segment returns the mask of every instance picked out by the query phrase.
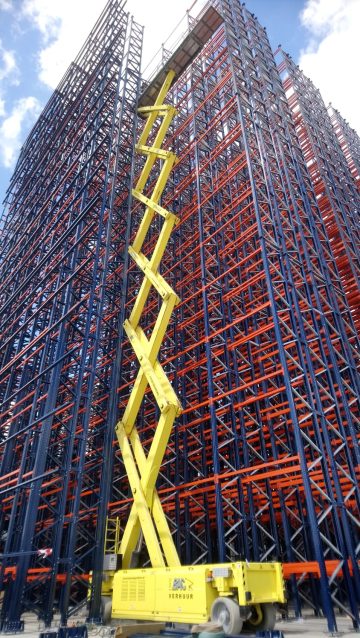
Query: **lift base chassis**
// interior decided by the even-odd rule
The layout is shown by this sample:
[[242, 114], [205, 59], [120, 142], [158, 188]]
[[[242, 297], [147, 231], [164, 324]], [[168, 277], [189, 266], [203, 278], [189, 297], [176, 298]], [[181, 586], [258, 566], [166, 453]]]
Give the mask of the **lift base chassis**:
[[285, 601], [281, 563], [257, 563], [235, 562], [219, 564], [133, 569], [115, 571], [112, 586], [112, 618], [163, 621], [187, 623], [203, 623], [210, 619], [212, 605], [218, 597], [229, 597], [236, 601], [240, 608], [240, 615], [247, 618], [249, 606], [259, 605], [265, 603], [281, 603]]

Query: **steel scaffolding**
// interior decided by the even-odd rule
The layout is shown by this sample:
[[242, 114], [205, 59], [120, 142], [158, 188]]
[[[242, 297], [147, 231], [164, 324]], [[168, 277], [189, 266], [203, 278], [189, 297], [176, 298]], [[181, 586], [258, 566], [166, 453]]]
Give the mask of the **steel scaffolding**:
[[277, 53], [279, 59], [279, 71], [281, 75], [299, 140], [310, 174], [323, 220], [324, 220], [328, 237], [333, 244], [333, 249], [338, 268], [357, 330], [360, 332], [360, 217], [359, 192], [354, 181], [352, 172], [341, 146], [320, 93], [313, 84], [300, 70], [289, 56], [280, 49]]
[[[244, 559], [257, 561], [282, 560], [295, 615], [300, 616], [305, 605], [326, 616], [330, 631], [336, 630], [335, 609], [345, 613], [359, 626], [359, 424], [359, 196], [345, 147], [337, 137], [319, 93], [281, 49], [273, 56], [265, 30], [239, 0], [209, 2], [222, 14], [223, 22], [190, 66], [177, 80], [165, 100], [178, 110], [167, 134], [166, 150], [178, 157], [157, 207], [180, 217], [161, 261], [161, 277], [181, 299], [171, 317], [158, 359], [184, 409], [171, 433], [156, 486], [182, 564]], [[129, 216], [129, 195], [134, 175], [139, 180], [142, 164], [132, 169], [141, 44], [141, 29], [111, 0], [83, 55], [86, 65], [77, 59], [49, 103], [23, 149], [10, 186], [1, 267], [3, 276], [2, 409], [1, 537], [6, 557], [1, 574], [5, 587], [2, 621], [17, 622], [23, 608], [34, 609], [50, 623], [54, 603], [61, 607], [63, 620], [83, 599], [95, 561], [90, 617], [98, 615], [106, 511], [125, 527], [133, 502], [121, 456], [113, 440], [115, 422], [126, 409], [139, 369], [134, 351], [122, 331], [122, 323], [133, 307], [144, 277], [135, 263], [129, 263], [127, 247], [141, 224], [144, 200], [133, 199]], [[149, 386], [134, 423], [147, 457], [161, 412]], [[162, 307], [157, 291], [151, 288], [141, 316], [141, 330], [149, 340]], [[140, 250], [150, 260], [162, 227], [156, 215]], [[157, 161], [144, 187], [145, 197], [152, 193], [163, 167]], [[153, 147], [162, 122], [157, 119], [146, 146]], [[356, 139], [351, 136], [351, 160], [357, 162]], [[54, 552], [44, 559], [35, 553], [49, 547]], [[150, 559], [142, 549], [144, 564]]]
[[119, 363], [124, 306], [124, 272], [129, 236], [129, 207], [136, 126], [134, 105], [139, 91], [142, 30], [124, 11], [124, 1], [109, 0], [86, 42], [49, 101], [21, 151], [7, 194], [1, 256], [1, 340], [0, 363], [1, 421], [1, 509], [0, 518], [1, 556], [0, 585], [5, 588], [1, 616], [3, 630], [18, 630], [22, 625], [20, 617], [24, 610], [33, 610], [50, 625], [54, 607], [60, 608], [62, 623], [85, 601], [89, 585], [89, 571], [94, 569], [90, 617], [99, 616], [103, 545], [113, 452], [113, 430], [109, 425], [117, 418], [116, 389], [119, 384]]
[[332, 105], [328, 105], [328, 112], [335, 132], [349, 167], [352, 176], [355, 182], [357, 189], [360, 190], [360, 138], [354, 129], [352, 129], [345, 119], [341, 115]]
[[[220, 2], [224, 23], [186, 73], [178, 80], [168, 99], [178, 109], [169, 146], [179, 158], [161, 204], [181, 218], [163, 260], [162, 275], [180, 297], [164, 343], [162, 364], [184, 408], [172, 434], [157, 487], [183, 563], [233, 560], [240, 557], [250, 560], [282, 559], [296, 614], [300, 614], [304, 603], [325, 614], [331, 631], [336, 628], [334, 607], [344, 610], [358, 624], [359, 577], [356, 541], [359, 517], [358, 377], [359, 343], [345, 281], [327, 221], [319, 204], [317, 187], [299, 143], [297, 132], [265, 31], [246, 8], [234, 0]], [[149, 390], [137, 424], [145, 451], [149, 452], [159, 412]], [[132, 347], [123, 343], [123, 381], [120, 391], [121, 406], [125, 408], [137, 371]], [[125, 487], [122, 497], [110, 506], [125, 521], [131, 502], [123, 472], [117, 485]], [[144, 322], [150, 334], [160, 308], [155, 295], [148, 303]], [[140, 283], [137, 268], [129, 267], [128, 304], [131, 308]], [[143, 253], [150, 256], [157, 237], [149, 232]], [[142, 212], [135, 201], [132, 212], [135, 220]]]

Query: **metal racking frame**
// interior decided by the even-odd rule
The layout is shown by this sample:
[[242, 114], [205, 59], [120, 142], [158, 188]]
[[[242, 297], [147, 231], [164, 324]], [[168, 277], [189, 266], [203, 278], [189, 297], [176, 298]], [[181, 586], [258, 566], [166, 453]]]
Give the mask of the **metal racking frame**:
[[85, 602], [90, 585], [89, 570], [93, 570], [89, 616], [99, 617], [104, 534], [111, 479], [113, 431], [110, 425], [117, 417], [116, 389], [119, 383], [119, 361], [124, 307], [125, 273], [129, 235], [129, 194], [131, 190], [136, 123], [135, 105], [139, 89], [142, 30], [124, 10], [124, 1], [109, 0], [80, 52], [55, 91], [22, 149], [9, 187], [2, 235], [1, 284], [0, 418], [1, 508], [0, 520], [1, 552], [0, 584], [4, 589], [1, 617], [3, 631], [18, 630], [22, 625], [20, 618], [24, 610], [35, 611], [49, 626], [55, 606], [60, 609], [62, 623]]
[[[277, 50], [280, 61], [278, 69], [265, 30], [238, 0], [211, 2], [223, 16], [223, 23], [171, 90], [168, 101], [177, 108], [165, 148], [178, 157], [159, 204], [180, 218], [161, 261], [161, 275], [181, 299], [171, 318], [158, 359], [184, 408], [169, 439], [156, 488], [182, 563], [281, 559], [296, 616], [306, 604], [326, 616], [330, 632], [336, 630], [335, 608], [347, 614], [358, 628], [359, 579], [359, 398], [358, 231], [359, 197], [344, 156], [318, 92], [286, 55]], [[9, 191], [2, 269], [10, 268], [4, 303], [13, 298], [12, 312], [2, 316], [10, 338], [4, 345], [3, 392], [15, 385], [3, 415], [2, 536], [7, 555], [2, 577], [7, 579], [2, 619], [16, 624], [24, 607], [35, 609], [49, 624], [52, 612], [41, 587], [50, 582], [53, 603], [60, 605], [63, 620], [82, 602], [94, 558], [90, 618], [98, 616], [106, 509], [124, 523], [134, 503], [120, 454], [113, 451], [115, 417], [125, 411], [137, 374], [136, 356], [120, 328], [140, 289], [143, 276], [135, 264], [128, 263], [127, 248], [143, 217], [143, 205], [135, 199], [128, 216], [136, 122], [132, 103], [138, 93], [141, 30], [132, 22], [133, 33], [116, 59], [103, 52], [86, 58], [98, 71], [82, 86], [81, 64], [75, 63], [53, 97], [22, 151]], [[145, 455], [149, 453], [160, 414], [156, 400], [148, 387], [135, 421]], [[160, 297], [152, 290], [145, 303], [140, 326], [149, 339], [161, 309]], [[126, 96], [114, 111], [112, 85], [100, 73], [104, 59], [116, 66]], [[141, 249], [146, 258], [152, 255], [161, 229], [155, 219]], [[94, 92], [103, 105], [104, 118], [98, 127], [97, 111], [86, 107], [86, 96]], [[159, 162], [145, 184], [150, 194], [162, 168]], [[60, 129], [54, 143], [44, 152], [50, 126]], [[44, 559], [25, 552], [52, 547], [54, 554]], [[147, 144], [153, 146], [161, 122], [155, 122]], [[93, 34], [92, 50], [102, 49]], [[52, 167], [42, 171], [41, 156]], [[19, 289], [31, 282], [22, 299]], [[84, 91], [73, 104], [80, 83]], [[59, 582], [66, 584], [58, 601]]]
[[359, 136], [356, 132], [334, 107], [330, 104], [327, 109], [335, 132], [349, 167], [352, 176], [355, 182], [357, 189], [360, 190], [360, 140]]
[[276, 53], [279, 60], [279, 68], [300, 143], [314, 187], [322, 217], [325, 222], [328, 236], [335, 246], [333, 248], [337, 263], [357, 330], [360, 331], [360, 215], [359, 192], [335, 131], [320, 92], [295, 64], [289, 55], [279, 48]]
[[[330, 631], [336, 630], [335, 607], [347, 613], [358, 627], [359, 574], [356, 538], [359, 521], [358, 375], [359, 340], [343, 274], [339, 269], [338, 254], [318, 200], [317, 186], [303, 153], [266, 32], [247, 9], [234, 0], [216, 3], [225, 21], [172, 90], [169, 100], [178, 109], [169, 146], [179, 158], [161, 204], [181, 218], [162, 262], [162, 274], [181, 299], [165, 340], [161, 362], [184, 408], [169, 442], [158, 484], [158, 492], [173, 532], [182, 563], [234, 560], [239, 557], [254, 560], [282, 559], [297, 616], [305, 603], [326, 616]], [[159, 414], [149, 391], [136, 424], [147, 455]], [[120, 389], [120, 403], [125, 408], [136, 370], [132, 348], [124, 342], [123, 383]], [[126, 490], [121, 499], [110, 506], [125, 521], [132, 498]], [[132, 304], [139, 286], [137, 269], [130, 267], [128, 281], [128, 305]], [[150, 331], [160, 310], [155, 297], [147, 305], [144, 322]], [[150, 256], [156, 239], [156, 232], [142, 251]], [[141, 213], [137, 203], [133, 204], [134, 219]]]

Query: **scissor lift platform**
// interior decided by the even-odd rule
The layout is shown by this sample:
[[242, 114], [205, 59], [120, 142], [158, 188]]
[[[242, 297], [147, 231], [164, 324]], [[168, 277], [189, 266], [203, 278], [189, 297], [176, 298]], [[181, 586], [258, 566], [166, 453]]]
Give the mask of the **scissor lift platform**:
[[[183, 72], [222, 23], [222, 17], [213, 6], [207, 6], [199, 16], [192, 29], [149, 83], [140, 98], [139, 113], [147, 118], [135, 149], [145, 157], [142, 170], [132, 191], [133, 197], [144, 206], [144, 214], [128, 252], [144, 276], [128, 319], [124, 323], [124, 328], [138, 361], [139, 367], [124, 413], [115, 428], [133, 497], [133, 503], [116, 553], [121, 555], [121, 569], [105, 570], [103, 586], [103, 618], [186, 623], [204, 623], [210, 619], [229, 635], [238, 636], [243, 627], [254, 632], [261, 629], [273, 629], [276, 618], [275, 604], [285, 600], [281, 565], [277, 563], [250, 563], [244, 562], [182, 566], [156, 486], [157, 479], [175, 419], [182, 413], [182, 406], [159, 360], [158, 356], [173, 310], [180, 300], [160, 271], [161, 261], [175, 225], [181, 220], [159, 203], [176, 158], [174, 152], [161, 147], [176, 112], [175, 106], [163, 102], [172, 84]], [[149, 451], [145, 452], [138, 428], [137, 419], [148, 385], [158, 406], [159, 415]], [[140, 324], [150, 294], [154, 289], [162, 300], [151, 335], [146, 334]], [[144, 242], [154, 219], [163, 218], [161, 228], [156, 224], [152, 238], [154, 242], [152, 254], [143, 252]], [[148, 551], [151, 567], [134, 567], [144, 542]]]
[[195, 58], [212, 35], [219, 27], [223, 20], [221, 15], [213, 6], [209, 6], [197, 20], [195, 25], [165, 63], [161, 67], [150, 81], [142, 93], [139, 99], [139, 107], [149, 106], [154, 104], [157, 96], [170, 70], [175, 71], [175, 78], [179, 77], [183, 72]]

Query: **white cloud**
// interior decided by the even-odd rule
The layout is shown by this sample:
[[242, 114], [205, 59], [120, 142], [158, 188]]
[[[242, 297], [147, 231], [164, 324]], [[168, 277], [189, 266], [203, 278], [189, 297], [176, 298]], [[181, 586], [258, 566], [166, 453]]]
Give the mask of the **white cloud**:
[[[8, 85], [19, 85], [19, 70], [16, 63], [14, 52], [5, 48], [0, 38], [0, 118], [5, 117], [6, 113], [5, 103], [6, 91]], [[0, 10], [2, 7], [2, 0], [0, 0]]]
[[25, 0], [22, 11], [24, 16], [30, 20], [41, 32], [44, 46], [38, 54], [39, 68], [39, 77], [41, 81], [52, 88], [56, 87], [67, 68], [75, 57], [105, 5], [105, 0], [60, 0], [62, 2], [45, 0]]
[[13, 10], [11, 9], [13, 8], [10, 1], [11, 0], [0, 0], [0, 10], [7, 11]]
[[45, 43], [51, 40], [52, 38], [57, 37], [61, 22], [61, 8], [54, 6], [59, 3], [48, 2], [48, 0], [25, 0], [22, 9], [22, 14], [30, 20], [41, 32]]
[[0, 38], [0, 81], [7, 80], [12, 84], [18, 84], [19, 82], [18, 75], [19, 77], [19, 70], [17, 66], [14, 52], [10, 50], [4, 48], [4, 47]]
[[[165, 48], [172, 49], [174, 44], [187, 29], [187, 20], [186, 11], [193, 4], [195, 4], [194, 8], [191, 12], [191, 16], [196, 16], [200, 11], [205, 3], [205, 0], [197, 0], [196, 4], [191, 0], [178, 0], [174, 1], [164, 0], [155, 0], [151, 2], [148, 0], [128, 0], [126, 7], [134, 17], [137, 22], [145, 27], [143, 45], [142, 67], [144, 70], [161, 47], [161, 43], [165, 43]], [[156, 57], [158, 64], [161, 58]], [[145, 69], [145, 78], [148, 72]]]
[[[39, 0], [24, 0], [22, 11], [22, 16], [28, 19], [42, 33], [43, 47], [38, 53], [39, 75], [40, 80], [51, 88], [55, 88], [71, 62], [72, 62], [106, 4], [106, 0], [63, 0], [59, 1]], [[154, 4], [146, 0], [129, 0], [125, 9], [134, 15], [134, 19], [145, 26], [144, 51], [143, 59], [148, 61], [160, 46], [161, 42], [165, 40], [171, 30], [184, 16], [191, 0], [179, 0], [175, 3], [164, 0], [155, 0]], [[198, 0], [199, 9], [202, 3]]]
[[310, 42], [307, 48], [300, 53], [299, 65], [306, 74], [320, 90], [325, 102], [331, 102], [349, 122], [351, 126], [355, 128], [360, 132], [360, 85], [356, 78], [356, 66], [360, 56], [360, 40], [358, 32], [360, 21], [360, 0], [307, 0], [304, 8], [300, 16], [302, 22], [309, 32], [310, 36]]
[[33, 96], [22, 98], [15, 102], [9, 116], [3, 120], [0, 126], [0, 158], [4, 167], [8, 168], [12, 167], [18, 154], [21, 143], [27, 128], [32, 125], [40, 113], [41, 109], [39, 101]]

